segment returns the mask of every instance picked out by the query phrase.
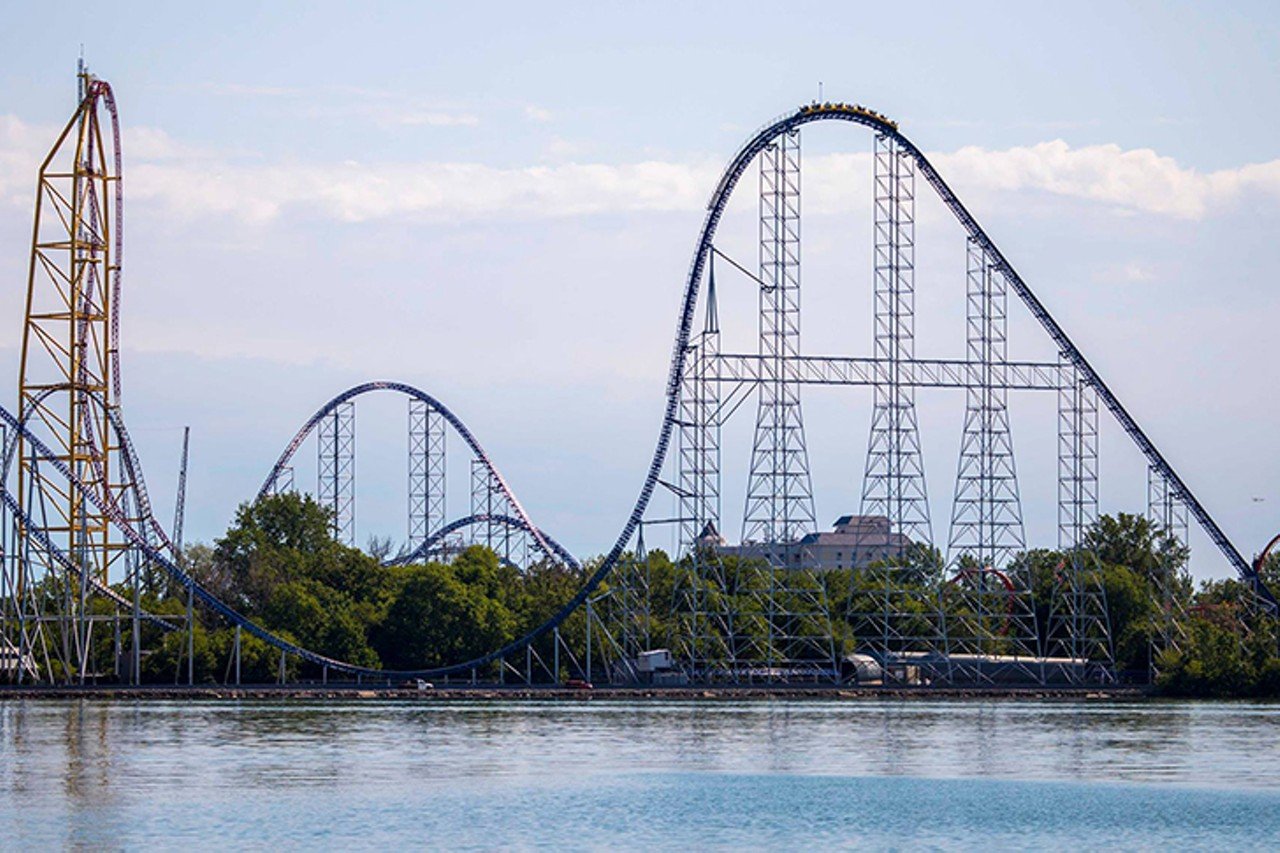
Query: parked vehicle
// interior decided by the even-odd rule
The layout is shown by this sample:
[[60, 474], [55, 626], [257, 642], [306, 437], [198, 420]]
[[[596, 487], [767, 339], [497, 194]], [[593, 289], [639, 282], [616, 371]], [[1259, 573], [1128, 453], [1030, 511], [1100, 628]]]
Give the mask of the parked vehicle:
[[400, 689], [405, 689], [422, 691], [433, 690], [434, 684], [419, 678], [404, 681], [399, 685]]

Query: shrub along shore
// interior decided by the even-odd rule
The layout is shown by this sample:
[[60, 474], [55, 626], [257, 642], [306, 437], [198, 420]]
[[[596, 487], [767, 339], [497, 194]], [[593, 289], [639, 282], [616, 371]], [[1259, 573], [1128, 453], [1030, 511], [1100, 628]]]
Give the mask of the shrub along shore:
[[[384, 567], [390, 543], [372, 542], [367, 552], [335, 541], [326, 508], [292, 492], [241, 506], [230, 529], [211, 546], [194, 545], [184, 554], [187, 569], [211, 592], [274, 633], [322, 655], [372, 669], [430, 669], [478, 657], [545, 623], [577, 590], [599, 562], [590, 560], [580, 571], [545, 562], [516, 569], [484, 547], [466, 548], [450, 562]], [[1082, 579], [1105, 595], [1116, 667], [1125, 682], [1147, 684], [1159, 696], [1280, 699], [1280, 660], [1277, 621], [1253, 607], [1251, 591], [1235, 580], [1205, 582], [1197, 588], [1186, 571], [1187, 549], [1142, 517], [1123, 514], [1099, 518], [1078, 554], [1036, 549], [1015, 556], [1021, 576], [1029, 579], [1040, 648], [1051, 648], [1052, 598], [1068, 562], [1089, 555]], [[737, 614], [738, 641], [760, 648], [769, 642], [769, 623], [754, 592], [771, 581], [769, 568], [725, 555], [721, 582], [696, 576], [689, 562], [652, 550], [644, 567], [649, 587], [649, 631], [654, 647], [676, 648], [683, 629], [680, 591], [698, 584], [701, 597]], [[217, 615], [196, 607], [194, 677], [205, 693], [173, 687], [186, 679], [187, 631], [164, 632], [144, 624], [143, 690], [114, 688], [113, 696], [156, 696], [155, 688], [167, 685], [173, 696], [258, 697], [258, 692], [213, 686], [232, 682], [234, 631]], [[814, 632], [816, 650], [833, 643], [847, 655], [857, 648], [858, 621], [844, 615], [876, 609], [882, 574], [847, 569], [825, 571], [810, 590], [788, 577], [788, 593], [824, 602], [832, 619], [814, 619], [794, 630]], [[921, 688], [769, 687], [591, 691], [592, 698], [681, 697], [796, 697], [810, 693], [823, 698], [921, 694]], [[533, 646], [534, 680], [555, 684], [583, 674], [574, 667], [585, 658], [586, 617], [580, 608], [561, 627], [561, 672], [551, 673], [554, 638], [546, 635]], [[948, 577], [937, 549], [913, 545], [894, 581], [919, 587], [921, 602]], [[243, 632], [239, 668], [243, 684], [273, 684], [280, 678], [280, 654], [265, 643]], [[937, 696], [1142, 696], [1130, 688], [1079, 691], [1037, 688], [929, 688]], [[187, 609], [182, 587], [153, 577], [142, 604], [150, 612], [182, 617]], [[92, 664], [99, 686], [113, 680], [115, 647], [105, 640], [92, 646]], [[286, 682], [334, 680], [338, 674], [287, 659]], [[0, 690], [0, 696], [101, 695], [102, 686], [75, 693], [64, 688]], [[523, 681], [523, 673], [493, 665], [475, 674], [484, 683]], [[974, 619], [957, 596], [939, 598], [946, 619]], [[480, 698], [487, 695], [438, 683], [430, 698]], [[1263, 570], [1270, 589], [1280, 589], [1280, 565], [1273, 559]], [[610, 644], [595, 629], [596, 664]], [[517, 690], [493, 689], [494, 699], [525, 698]], [[40, 595], [63, 596], [51, 579]], [[364, 691], [383, 696], [387, 686], [360, 685]], [[302, 699], [319, 695], [314, 688], [296, 687]], [[104, 616], [113, 612], [108, 601], [93, 603]], [[260, 695], [276, 699], [286, 694], [272, 687]], [[332, 688], [333, 696], [349, 697], [349, 690]], [[553, 696], [538, 688], [528, 698]]]
[[0, 700], [181, 701], [342, 701], [463, 702], [714, 701], [845, 701], [888, 699], [911, 701], [947, 700], [1098, 701], [1134, 701], [1152, 696], [1150, 688], [1132, 686], [1076, 688], [1012, 687], [850, 687], [826, 685], [792, 686], [771, 686], [597, 687], [591, 690], [569, 689], [551, 685], [542, 687], [481, 685], [473, 686], [445, 685], [426, 690], [368, 685], [250, 685], [238, 687], [214, 685], [122, 687], [114, 684], [94, 687], [0, 687]]

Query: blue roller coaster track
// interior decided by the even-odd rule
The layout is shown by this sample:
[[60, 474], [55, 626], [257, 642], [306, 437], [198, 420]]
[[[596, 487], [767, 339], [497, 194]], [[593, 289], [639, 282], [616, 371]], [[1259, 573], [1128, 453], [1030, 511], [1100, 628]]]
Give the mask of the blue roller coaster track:
[[[612, 546], [576, 593], [550, 618], [524, 635], [481, 656], [441, 667], [412, 670], [371, 669], [320, 655], [277, 636], [217, 598], [180, 567], [162, 530], [146, 506], [144, 530], [136, 529], [120, 506], [101, 498], [10, 413], [0, 408], [0, 421], [9, 428], [11, 443], [22, 435], [34, 455], [54, 469], [114, 521], [129, 542], [214, 612], [283, 652], [334, 671], [373, 678], [437, 677], [466, 673], [508, 657], [555, 630], [585, 602], [618, 565], [641, 523], [660, 479], [676, 427], [680, 392], [701, 287], [717, 230], [732, 193], [753, 159], [777, 138], [813, 122], [838, 121], [860, 125], [895, 141], [910, 157], [969, 237], [987, 252], [1027, 308], [1136, 445], [1153, 470], [1161, 474], [1223, 556], [1272, 608], [1277, 606], [1276, 598], [1143, 430], [917, 146], [898, 131], [896, 123], [857, 105], [824, 103], [804, 105], [762, 127], [740, 148], [724, 171], [710, 199], [686, 279], [670, 361], [665, 398], [655, 449], [635, 502]], [[325, 414], [354, 397], [372, 391], [393, 390], [423, 401], [442, 415], [489, 470], [516, 512], [515, 516], [475, 515], [455, 521], [435, 533], [405, 560], [417, 559], [437, 547], [443, 537], [470, 524], [492, 522], [527, 532], [547, 557], [577, 567], [572, 555], [533, 524], [477, 440], [460, 419], [432, 397], [406, 384], [374, 381], [352, 388], [327, 403], [301, 428], [272, 469], [258, 496], [267, 495], [296, 450]], [[39, 524], [24, 514], [12, 496], [6, 492], [3, 499], [20, 523], [35, 531]], [[121, 422], [113, 421], [135, 466], [137, 462]]]
[[[441, 416], [461, 438], [487, 471], [501, 493], [515, 511], [516, 528], [528, 533], [533, 539], [536, 547], [551, 561], [563, 561], [576, 568], [578, 563], [567, 551], [557, 544], [553, 545], [533, 523], [489, 455], [461, 419], [434, 397], [408, 384], [389, 381], [373, 381], [354, 386], [333, 398], [318, 410], [297, 432], [274, 465], [258, 493], [257, 500], [261, 500], [271, 492], [298, 449], [324, 418], [332, 413], [340, 406], [356, 398], [373, 392], [384, 391], [396, 392], [424, 403]], [[407, 562], [425, 555], [428, 549], [425, 543], [407, 557], [401, 558], [397, 562]], [[439, 542], [434, 536], [430, 541], [433, 547]]]

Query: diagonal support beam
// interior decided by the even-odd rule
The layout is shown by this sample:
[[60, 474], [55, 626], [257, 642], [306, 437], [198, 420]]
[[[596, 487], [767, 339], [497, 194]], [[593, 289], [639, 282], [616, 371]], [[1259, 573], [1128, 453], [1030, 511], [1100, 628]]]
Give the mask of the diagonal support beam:
[[914, 161], [892, 135], [880, 134], [875, 140], [874, 261], [875, 265], [874, 344], [876, 359], [886, 365], [885, 375], [876, 375], [875, 398], [863, 485], [861, 515], [888, 517], [892, 531], [914, 542], [932, 544], [932, 526], [916, 418], [914, 387], [902, 382], [902, 364], [914, 360], [914, 203], [915, 181]]
[[[1048, 362], [1007, 362], [983, 366], [970, 360], [916, 359], [896, 360], [867, 357], [798, 356], [794, 358], [794, 381], [799, 384], [850, 386], [873, 386], [890, 383], [891, 371], [896, 371], [897, 384], [902, 387], [963, 388], [988, 387], [1010, 390], [1057, 391], [1071, 381], [1071, 367]], [[713, 359], [707, 380], [721, 383], [760, 382], [767, 376], [768, 364], [759, 355], [720, 354]]]

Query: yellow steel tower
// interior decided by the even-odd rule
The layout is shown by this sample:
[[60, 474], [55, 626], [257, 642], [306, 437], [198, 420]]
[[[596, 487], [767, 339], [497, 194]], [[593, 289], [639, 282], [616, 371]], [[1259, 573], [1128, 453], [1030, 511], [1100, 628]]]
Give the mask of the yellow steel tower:
[[[19, 415], [65, 465], [101, 499], [117, 504], [128, 490], [118, 458], [120, 441], [110, 423], [119, 404], [117, 311], [120, 285], [122, 194], [119, 128], [110, 85], [89, 75], [81, 65], [79, 105], [41, 165], [38, 180], [20, 371]], [[39, 494], [40, 506], [25, 505], [29, 517], [45, 519], [52, 542], [103, 584], [112, 581], [113, 563], [124, 553], [124, 546], [114, 541], [105, 514], [91, 505], [80, 489], [49, 477], [49, 467], [28, 458], [29, 448], [20, 443], [19, 496], [28, 505]], [[80, 609], [84, 606], [84, 585], [80, 585]], [[20, 576], [19, 585], [37, 580]]]

